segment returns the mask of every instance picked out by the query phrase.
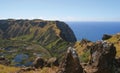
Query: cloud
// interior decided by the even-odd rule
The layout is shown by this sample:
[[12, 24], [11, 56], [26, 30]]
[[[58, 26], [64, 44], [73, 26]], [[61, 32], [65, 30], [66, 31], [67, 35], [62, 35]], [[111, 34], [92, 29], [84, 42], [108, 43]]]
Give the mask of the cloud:
[[[53, 20], [66, 21], [111, 21], [120, 22], [120, 18], [119, 17], [117, 18], [111, 18], [97, 17], [98, 18], [90, 17], [80, 17], [66, 16], [61, 17], [59, 16], [52, 16], [54, 17], [50, 16], [52, 17], [40, 16], [42, 17], [26, 17], [28, 18], [24, 17], [13, 17], [13, 19], [38, 19], [49, 20]], [[4, 18], [0, 17], [0, 19], [6, 19], [8, 18]]]

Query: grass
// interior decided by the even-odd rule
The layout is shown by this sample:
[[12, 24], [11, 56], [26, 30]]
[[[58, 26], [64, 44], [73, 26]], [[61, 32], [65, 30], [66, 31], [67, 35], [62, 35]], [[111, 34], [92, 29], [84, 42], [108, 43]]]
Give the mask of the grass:
[[[1, 49], [0, 49], [0, 53], [3, 53], [4, 57], [12, 62], [12, 60], [13, 60], [15, 56], [18, 56], [16, 55], [23, 53], [21, 54], [25, 54], [29, 56], [29, 60], [27, 61], [33, 61], [36, 57], [34, 54], [34, 53], [39, 54], [41, 54], [43, 57], [48, 58], [52, 56], [50, 55], [49, 51], [42, 47], [39, 43], [33, 42], [22, 41], [14, 40], [1, 40], [0, 43], [0, 48], [4, 48], [10, 47], [10, 52], [9, 50]], [[12, 65], [14, 65], [14, 63], [9, 64]], [[28, 48], [30, 49], [27, 49]]]
[[[51, 68], [47, 67], [42, 68], [44, 69], [38, 69], [34, 71], [33, 70], [29, 71], [21, 72], [24, 73], [56, 73], [56, 72], [58, 69], [58, 67], [49, 67]], [[20, 68], [18, 67], [14, 67], [8, 66], [0, 65], [0, 73], [14, 73], [20, 70]]]
[[89, 50], [85, 52], [80, 56], [80, 61], [86, 63], [88, 63], [90, 54], [90, 50]]
[[85, 46], [89, 46], [93, 44], [92, 42], [85, 44], [81, 44], [80, 42], [76, 42], [74, 46], [79, 56], [83, 55], [84, 54], [83, 50], [87, 47]]
[[21, 68], [7, 66], [1, 65], [0, 66], [0, 73], [14, 73], [20, 69]]
[[120, 57], [120, 44], [115, 44], [116, 50], [117, 52], [116, 57]]
[[80, 61], [84, 63], [88, 63], [88, 62], [90, 58], [90, 50], [89, 49], [87, 50], [84, 49], [88, 48], [86, 47], [92, 45], [94, 43], [90, 42], [86, 44], [82, 44], [81, 42], [76, 42], [74, 46], [76, 50], [76, 51], [78, 54]]

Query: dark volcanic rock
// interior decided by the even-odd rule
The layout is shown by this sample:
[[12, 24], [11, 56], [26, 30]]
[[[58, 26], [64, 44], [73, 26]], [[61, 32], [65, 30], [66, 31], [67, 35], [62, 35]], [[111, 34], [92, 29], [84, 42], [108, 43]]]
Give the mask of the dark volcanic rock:
[[38, 57], [37, 57], [33, 63], [33, 67], [36, 68], [51, 67], [54, 66], [59, 66], [58, 59], [55, 57], [53, 57], [47, 60], [42, 59], [44, 58]]
[[7, 65], [11, 64], [10, 63], [10, 61], [3, 57], [0, 57], [0, 64]]
[[116, 59], [117, 65], [120, 69], [120, 58], [118, 58]]
[[[65, 41], [72, 42], [76, 42], [77, 40], [73, 32], [69, 26], [63, 22], [56, 21], [57, 26], [61, 31], [60, 35]], [[71, 37], [71, 35], [72, 35], [72, 36]]]
[[33, 63], [33, 67], [38, 68], [43, 68], [45, 65], [45, 60], [43, 58], [39, 57], [37, 57]]
[[105, 34], [104, 34], [102, 38], [102, 40], [106, 40], [112, 37], [111, 35]]
[[120, 57], [116, 59], [115, 64], [116, 69], [116, 73], [120, 73]]
[[69, 47], [64, 60], [63, 61], [60, 65], [60, 69], [59, 69], [58, 73], [83, 73], [83, 69], [81, 65], [80, 66], [80, 62], [78, 56], [76, 52], [73, 48]]
[[91, 46], [90, 55], [91, 53], [90, 65], [87, 69], [86, 67], [87, 73], [113, 73], [113, 68], [114, 64], [113, 64], [115, 60], [116, 53], [116, 49], [113, 44], [112, 44], [102, 41], [102, 42], [94, 44]]

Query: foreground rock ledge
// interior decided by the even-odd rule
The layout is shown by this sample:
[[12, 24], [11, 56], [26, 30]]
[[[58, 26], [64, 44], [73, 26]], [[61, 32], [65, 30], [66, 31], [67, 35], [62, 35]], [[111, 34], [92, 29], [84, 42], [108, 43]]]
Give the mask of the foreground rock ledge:
[[106, 41], [99, 41], [101, 42], [97, 42], [90, 47], [90, 54], [91, 58], [90, 59], [88, 67], [87, 65], [85, 69], [87, 72], [88, 73], [118, 73], [120, 72], [115, 72], [116, 70], [115, 71], [116, 68], [114, 63], [115, 63], [116, 49], [113, 44], [105, 42]]
[[58, 72], [56, 73], [83, 73], [83, 69], [81, 65], [80, 66], [80, 62], [77, 54], [74, 48], [70, 47], [69, 47], [67, 51], [66, 55], [62, 63], [60, 64], [60, 68]]

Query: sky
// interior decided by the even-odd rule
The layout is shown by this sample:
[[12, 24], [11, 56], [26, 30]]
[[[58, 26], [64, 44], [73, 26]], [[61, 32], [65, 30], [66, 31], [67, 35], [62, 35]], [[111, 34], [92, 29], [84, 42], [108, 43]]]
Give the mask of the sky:
[[120, 21], [120, 0], [0, 0], [0, 19], [7, 19], [11, 18], [16, 19], [36, 19], [53, 20], [70, 21]]

